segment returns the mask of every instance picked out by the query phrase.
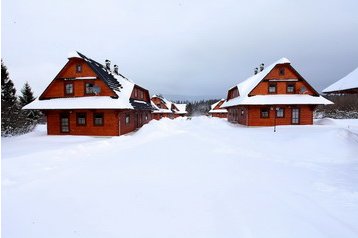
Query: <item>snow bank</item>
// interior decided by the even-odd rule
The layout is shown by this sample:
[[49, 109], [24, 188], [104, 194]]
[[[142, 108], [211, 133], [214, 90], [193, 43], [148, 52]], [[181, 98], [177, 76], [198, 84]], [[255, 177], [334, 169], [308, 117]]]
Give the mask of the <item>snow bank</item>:
[[46, 136], [44, 126], [38, 127], [35, 132], [22, 136], [2, 139], [2, 218], [3, 237], [181, 237], [345, 237], [358, 237], [358, 141], [350, 136], [351, 130], [346, 124], [354, 125], [358, 120], [350, 122], [334, 120], [334, 124], [309, 126], [280, 126], [275, 134], [272, 128], [250, 128], [231, 124], [222, 119], [199, 117], [191, 120], [185, 118], [154, 120], [136, 132], [125, 136], [109, 138], [97, 137]]

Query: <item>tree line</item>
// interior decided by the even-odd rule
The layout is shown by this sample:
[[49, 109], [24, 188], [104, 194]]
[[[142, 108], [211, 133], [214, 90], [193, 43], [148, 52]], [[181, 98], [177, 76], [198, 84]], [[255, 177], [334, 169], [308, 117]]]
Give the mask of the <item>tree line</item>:
[[35, 100], [35, 98], [31, 88], [28, 82], [26, 82], [21, 90], [21, 95], [19, 96], [16, 95], [16, 89], [14, 84], [10, 77], [7, 67], [6, 67], [1, 59], [1, 136], [10, 136], [22, 134], [26, 133], [32, 130], [36, 125], [42, 118], [42, 113], [37, 110], [22, 110], [22, 107], [26, 105]]

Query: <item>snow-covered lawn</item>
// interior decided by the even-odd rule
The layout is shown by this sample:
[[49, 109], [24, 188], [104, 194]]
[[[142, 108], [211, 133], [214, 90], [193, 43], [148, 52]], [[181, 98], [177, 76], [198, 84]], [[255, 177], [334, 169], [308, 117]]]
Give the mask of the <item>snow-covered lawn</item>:
[[323, 119], [313, 126], [280, 126], [275, 134], [272, 128], [249, 128], [231, 124], [221, 119], [198, 117], [191, 120], [184, 119], [153, 121], [136, 132], [125, 136], [109, 138], [101, 137], [46, 136], [45, 126], [41, 126], [28, 135], [10, 138], [2, 138], [2, 234], [4, 238], [108, 237], [199, 238], [257, 237], [290, 238], [325, 237], [358, 238], [358, 120], [337, 120]]

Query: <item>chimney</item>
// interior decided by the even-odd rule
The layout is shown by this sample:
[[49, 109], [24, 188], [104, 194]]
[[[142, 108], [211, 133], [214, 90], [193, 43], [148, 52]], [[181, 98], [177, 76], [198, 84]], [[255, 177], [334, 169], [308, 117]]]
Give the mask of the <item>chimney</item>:
[[111, 61], [107, 59], [105, 61], [105, 66], [107, 70], [110, 70], [110, 65]]
[[264, 70], [264, 63], [263, 63], [261, 64], [260, 65], [260, 72]]
[[255, 76], [258, 72], [258, 68], [255, 68], [254, 72]]
[[118, 65], [114, 65], [114, 74], [119, 75], [118, 69]]

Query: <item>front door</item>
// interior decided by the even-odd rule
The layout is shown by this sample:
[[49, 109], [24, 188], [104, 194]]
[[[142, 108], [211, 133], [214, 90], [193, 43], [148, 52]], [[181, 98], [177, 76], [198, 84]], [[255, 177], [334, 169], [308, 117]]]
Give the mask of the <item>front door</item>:
[[299, 108], [293, 108], [292, 111], [292, 124], [299, 124], [300, 120], [300, 112]]
[[70, 132], [69, 115], [68, 113], [62, 113], [60, 116], [60, 129], [61, 133], [68, 133]]

